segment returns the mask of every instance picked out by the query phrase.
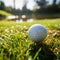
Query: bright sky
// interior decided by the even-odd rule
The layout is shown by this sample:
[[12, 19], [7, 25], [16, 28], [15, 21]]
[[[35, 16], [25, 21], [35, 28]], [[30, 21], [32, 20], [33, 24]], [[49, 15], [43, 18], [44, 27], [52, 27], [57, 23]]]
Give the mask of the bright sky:
[[[15, 7], [18, 8], [22, 9], [24, 2], [24, 0], [15, 0]], [[13, 0], [2, 0], [4, 1], [6, 6], [10, 6], [14, 7], [13, 1], [14, 2]]]
[[27, 6], [28, 9], [32, 10], [34, 6], [35, 9], [37, 5], [35, 1], [34, 3], [34, 0], [29, 0]]
[[[22, 8], [26, 0], [15, 0], [15, 6], [17, 8], [23, 9]], [[31, 9], [36, 8], [36, 4], [37, 5], [34, 1], [35, 0], [28, 0], [27, 8], [33, 10]], [[12, 6], [13, 8], [14, 4], [13, 6], [13, 0], [2, 0], [4, 1], [6, 6]], [[53, 0], [46, 0], [50, 2], [48, 3], [51, 4]], [[58, 3], [60, 0], [57, 0]]]

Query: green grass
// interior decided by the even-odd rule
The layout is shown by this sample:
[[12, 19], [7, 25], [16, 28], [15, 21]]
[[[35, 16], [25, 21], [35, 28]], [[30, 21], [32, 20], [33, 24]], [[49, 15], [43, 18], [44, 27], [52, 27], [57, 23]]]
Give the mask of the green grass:
[[0, 14], [3, 15], [7, 16], [11, 16], [12, 14], [9, 13], [4, 11], [0, 10]]
[[[39, 21], [35, 20], [34, 22], [27, 23], [29, 22], [18, 23], [14, 22], [3, 21], [0, 21], [0, 60], [60, 60], [60, 19], [52, 19], [54, 20], [50, 19], [52, 20], [44, 19], [46, 20], [37, 20]], [[28, 32], [27, 32], [31, 25], [33, 25], [34, 24], [41, 24], [46, 27], [47, 31], [47, 35], [46, 39], [38, 44], [31, 41], [28, 37]]]

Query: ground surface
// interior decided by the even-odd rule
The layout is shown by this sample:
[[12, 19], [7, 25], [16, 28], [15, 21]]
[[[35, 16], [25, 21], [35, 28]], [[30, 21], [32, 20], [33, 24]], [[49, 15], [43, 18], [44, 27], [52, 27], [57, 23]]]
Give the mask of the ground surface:
[[[60, 19], [47, 19], [43, 20], [37, 20], [33, 22], [26, 22], [18, 23], [14, 22], [0, 21], [0, 60], [60, 60]], [[46, 39], [42, 42], [38, 43], [40, 44], [32, 42], [28, 37], [28, 30], [31, 25], [33, 25], [34, 24], [41, 24], [46, 27], [47, 31], [47, 35]]]

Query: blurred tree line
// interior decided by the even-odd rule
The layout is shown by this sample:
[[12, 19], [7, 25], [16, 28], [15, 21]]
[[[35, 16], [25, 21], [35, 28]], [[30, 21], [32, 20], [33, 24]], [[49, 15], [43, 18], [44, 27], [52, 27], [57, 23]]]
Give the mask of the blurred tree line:
[[[49, 2], [45, 0], [35, 0], [40, 8], [35, 11], [35, 14], [37, 18], [42, 18], [40, 17], [46, 18], [44, 17], [49, 18], [56, 18], [60, 17], [60, 0], [58, 4], [57, 2], [56, 4], [57, 0], [53, 0], [52, 4], [48, 5]], [[39, 16], [37, 16], [38, 13]]]
[[0, 1], [0, 10], [5, 10], [5, 5], [3, 1]]
[[18, 16], [25, 15], [31, 17], [35, 17], [39, 18], [43, 17], [43, 18], [47, 17], [48, 19], [49, 15], [51, 18], [52, 16], [55, 17], [60, 17], [60, 2], [58, 3], [55, 2], [58, 0], [53, 0], [53, 3], [50, 5], [48, 5], [48, 1], [44, 0], [34, 0], [37, 4], [39, 7], [39, 9], [33, 9], [32, 11], [26, 8], [26, 3], [24, 6], [22, 9], [23, 10], [13, 8], [11, 7], [6, 7], [3, 1], [0, 1], [0, 10], [3, 10], [11, 13], [15, 15], [20, 15]]
[[[5, 6], [4, 2], [0, 1], [0, 10], [5, 10]], [[6, 16], [1, 14], [0, 15], [0, 19], [6, 18]]]
[[50, 13], [60, 13], [60, 1], [57, 5], [56, 1], [58, 0], [53, 0], [53, 3], [51, 5], [47, 5], [48, 3], [48, 1], [44, 0], [35, 0], [40, 7], [41, 8], [37, 10], [40, 12], [41, 12], [45, 13], [43, 12]]

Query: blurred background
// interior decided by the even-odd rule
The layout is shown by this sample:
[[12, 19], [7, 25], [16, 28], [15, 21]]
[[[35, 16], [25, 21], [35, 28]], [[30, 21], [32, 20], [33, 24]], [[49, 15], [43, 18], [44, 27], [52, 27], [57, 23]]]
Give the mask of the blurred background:
[[22, 20], [26, 21], [28, 19], [47, 19], [60, 18], [60, 0], [0, 0], [0, 20], [2, 20], [6, 18], [8, 20], [16, 21], [17, 20], [21, 20], [22, 22]]
[[[0, 60], [60, 60], [60, 0], [0, 0]], [[47, 35], [46, 39], [39, 43], [41, 43], [41, 44], [33, 42], [29, 39], [28, 35], [28, 31], [31, 25], [32, 26], [34, 24], [40, 24], [44, 26], [45, 27], [47, 31]]]

